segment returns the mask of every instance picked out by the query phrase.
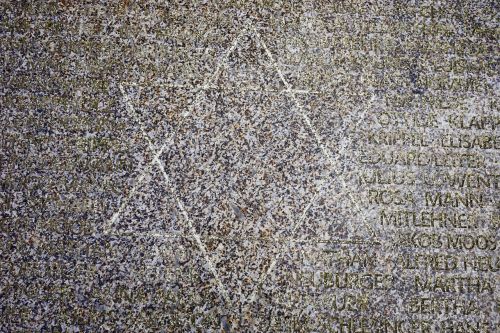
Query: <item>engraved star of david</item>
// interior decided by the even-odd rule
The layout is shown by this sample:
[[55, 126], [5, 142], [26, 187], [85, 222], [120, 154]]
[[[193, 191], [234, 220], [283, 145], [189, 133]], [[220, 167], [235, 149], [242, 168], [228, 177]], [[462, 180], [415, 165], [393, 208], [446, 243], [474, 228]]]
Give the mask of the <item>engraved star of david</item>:
[[[367, 221], [365, 216], [353, 194], [348, 190], [348, 186], [342, 174], [338, 171], [340, 159], [345, 149], [345, 144], [340, 149], [334, 158], [329, 152], [305, 111], [296, 95], [313, 93], [307, 90], [294, 89], [286, 79], [257, 29], [248, 23], [240, 32], [217, 64], [212, 75], [208, 76], [202, 85], [194, 89], [196, 92], [194, 105], [198, 104], [200, 91], [211, 89], [214, 81], [219, 76], [222, 67], [237, 47], [243, 36], [248, 34], [251, 38], [255, 38], [257, 42], [263, 49], [269, 61], [285, 88], [280, 92], [288, 95], [295, 104], [298, 115], [302, 119], [306, 126], [314, 135], [314, 139], [335, 175], [340, 179], [343, 190], [335, 194], [335, 199], [347, 195], [353, 204], [354, 208], [361, 217], [361, 225], [370, 231], [371, 238], [375, 239], [375, 232]], [[126, 104], [127, 110], [139, 125], [142, 134], [147, 142], [149, 150], [154, 154], [152, 160], [143, 167], [136, 179], [133, 186], [125, 198], [121, 200], [118, 210], [113, 215], [104, 225], [104, 233], [112, 235], [112, 229], [129, 202], [136, 194], [139, 187], [143, 182], [147, 174], [151, 172], [154, 166], [158, 168], [167, 188], [171, 188], [171, 180], [160, 157], [169, 144], [167, 139], [157, 150], [153, 144], [135, 110], [122, 84], [120, 84], [120, 89]], [[215, 266], [200, 235], [196, 230], [190, 217], [181, 199], [175, 194], [175, 202], [185, 221], [189, 230], [190, 236], [194, 240], [217, 284], [220, 293], [227, 305], [231, 305], [228, 291], [222, 282]], [[319, 196], [320, 190], [304, 208], [299, 218], [293, 223], [288, 231], [292, 238], [285, 241], [265, 272], [261, 274], [259, 279], [247, 301], [251, 303], [255, 301], [259, 290], [263, 283], [275, 268], [278, 262], [282, 258], [290, 244], [295, 241], [293, 237], [303, 222], [308, 211]], [[152, 235], [167, 238], [172, 237], [167, 232]], [[329, 177], [322, 177], [320, 184], [320, 188], [328, 181]], [[360, 114], [356, 125], [363, 121], [364, 114]], [[368, 240], [364, 243], [372, 244], [377, 242]], [[356, 243], [363, 243], [363, 241], [350, 241]], [[318, 243], [328, 241], [317, 240]]]

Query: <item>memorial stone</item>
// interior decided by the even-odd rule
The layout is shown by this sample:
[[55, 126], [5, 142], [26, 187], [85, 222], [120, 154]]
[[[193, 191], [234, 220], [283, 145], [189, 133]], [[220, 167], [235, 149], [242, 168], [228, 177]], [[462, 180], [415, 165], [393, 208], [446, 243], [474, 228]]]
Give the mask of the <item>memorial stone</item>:
[[314, 332], [347, 333], [496, 333], [500, 324], [499, 234], [500, 216], [499, 5], [497, 1], [356, 0], [318, 1], [53, 1], [1, 1], [0, 48], [2, 55], [0, 109], [0, 332]]

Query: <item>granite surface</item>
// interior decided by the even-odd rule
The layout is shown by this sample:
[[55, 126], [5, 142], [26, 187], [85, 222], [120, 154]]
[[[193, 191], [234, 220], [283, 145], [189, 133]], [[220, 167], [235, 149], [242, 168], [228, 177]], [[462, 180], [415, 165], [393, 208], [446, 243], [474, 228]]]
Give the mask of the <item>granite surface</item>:
[[432, 333], [499, 332], [500, 314], [498, 229], [500, 220], [499, 3], [495, 1], [77, 1], [0, 1], [0, 49], [2, 54], [0, 104], [0, 332], [247, 332]]

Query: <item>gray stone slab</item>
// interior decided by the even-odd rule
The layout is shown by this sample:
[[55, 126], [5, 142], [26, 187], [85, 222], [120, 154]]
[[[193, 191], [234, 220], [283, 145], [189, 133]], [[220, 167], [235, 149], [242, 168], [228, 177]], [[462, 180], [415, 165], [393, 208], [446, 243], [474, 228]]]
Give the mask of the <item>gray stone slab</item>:
[[2, 52], [0, 107], [0, 332], [308, 332], [427, 333], [497, 332], [500, 321], [498, 228], [500, 212], [499, 178], [500, 118], [498, 107], [498, 4], [493, 1], [205, 1], [201, 2], [127, 1], [5, 1], [1, 3], [0, 48]]

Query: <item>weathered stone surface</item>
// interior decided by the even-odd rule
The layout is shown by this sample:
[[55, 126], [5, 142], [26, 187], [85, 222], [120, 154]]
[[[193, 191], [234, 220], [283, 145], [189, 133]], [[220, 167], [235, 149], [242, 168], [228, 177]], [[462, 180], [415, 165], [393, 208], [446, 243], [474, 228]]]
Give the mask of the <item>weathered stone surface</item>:
[[498, 229], [500, 212], [499, 178], [500, 116], [498, 108], [498, 4], [493, 1], [213, 1], [209, 2], [121, 1], [65, 1], [5, 1], [1, 3], [0, 178], [0, 332], [21, 332], [497, 332], [500, 322]]

